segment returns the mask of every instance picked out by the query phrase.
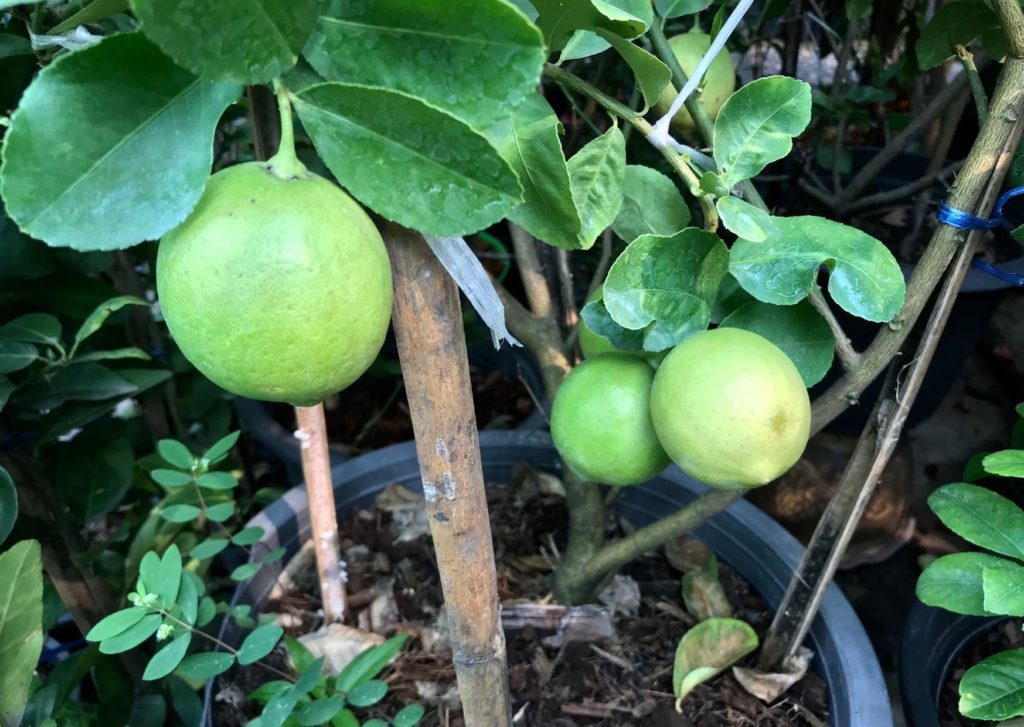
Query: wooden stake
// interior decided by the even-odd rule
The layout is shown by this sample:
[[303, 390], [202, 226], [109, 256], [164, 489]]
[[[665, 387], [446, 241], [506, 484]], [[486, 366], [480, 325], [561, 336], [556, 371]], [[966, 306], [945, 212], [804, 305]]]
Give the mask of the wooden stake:
[[345, 584], [346, 574], [339, 552], [339, 537], [330, 466], [330, 460], [323, 404], [318, 404], [311, 407], [295, 407], [301, 445], [302, 468], [306, 486], [323, 610], [326, 623], [343, 622], [346, 614], [347, 600]]
[[467, 727], [507, 727], [511, 725], [504, 635], [501, 627], [494, 558], [458, 289], [420, 235], [393, 224], [380, 224], [392, 259], [394, 287], [393, 321], [410, 408], [427, 509], [447, 611], [454, 656], [454, 663]]

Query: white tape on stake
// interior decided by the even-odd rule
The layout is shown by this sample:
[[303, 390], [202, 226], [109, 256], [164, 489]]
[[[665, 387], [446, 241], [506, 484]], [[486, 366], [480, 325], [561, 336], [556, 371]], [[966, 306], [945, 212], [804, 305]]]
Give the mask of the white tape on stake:
[[681, 145], [672, 138], [669, 132], [670, 123], [676, 114], [697, 87], [713, 61], [724, 47], [726, 43], [752, 5], [755, 0], [741, 0], [737, 6], [730, 15], [711, 44], [709, 50], [701, 60], [682, 89], [666, 114], [654, 124], [654, 131], [647, 137], [655, 147], [660, 149], [670, 145], [678, 151]]
[[507, 330], [504, 307], [488, 275], [479, 260], [462, 237], [439, 237], [424, 235], [427, 243], [490, 330], [495, 348], [499, 349], [503, 340], [515, 346], [523, 345]]

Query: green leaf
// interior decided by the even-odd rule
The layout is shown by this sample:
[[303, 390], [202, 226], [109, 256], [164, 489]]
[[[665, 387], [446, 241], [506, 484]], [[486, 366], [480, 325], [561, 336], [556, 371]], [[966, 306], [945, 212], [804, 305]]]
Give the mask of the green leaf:
[[42, 313], [30, 313], [17, 318], [0, 327], [0, 340], [16, 341], [54, 346], [59, 344], [62, 328], [59, 320], [53, 315]]
[[147, 592], [151, 592], [155, 590], [155, 585], [159, 579], [161, 562], [159, 554], [154, 551], [150, 550], [142, 558], [139, 565], [139, 579]]
[[171, 505], [160, 510], [160, 515], [166, 520], [173, 523], [183, 523], [191, 521], [198, 517], [202, 512], [201, 508], [191, 505]]
[[1013, 569], [1021, 567], [1002, 558], [984, 553], [958, 553], [940, 557], [928, 565], [919, 578], [916, 587], [916, 595], [923, 603], [965, 615], [984, 616], [993, 615], [984, 608], [983, 573], [991, 569]]
[[1004, 450], [987, 455], [982, 462], [987, 473], [998, 476], [1018, 478], [1024, 478], [1024, 450]]
[[17, 490], [13, 480], [5, 468], [0, 465], [0, 546], [6, 539], [12, 530], [18, 515], [18, 503]]
[[252, 664], [270, 653], [277, 644], [284, 632], [278, 625], [264, 625], [255, 629], [244, 639], [237, 655], [238, 662], [243, 665]]
[[661, 351], [672, 347], [688, 336], [707, 328], [719, 286], [727, 271], [729, 254], [723, 242], [714, 235], [696, 228], [689, 228], [671, 237], [645, 235], [634, 240], [611, 266], [604, 286], [603, 301], [612, 318], [624, 328], [644, 331], [643, 349], [649, 351]]
[[807, 83], [783, 76], [772, 76], [756, 80], [742, 87], [725, 102], [716, 120], [713, 137], [714, 156], [727, 187], [757, 175], [769, 164], [788, 155], [792, 148], [792, 138], [803, 132], [811, 118], [811, 90]]
[[185, 445], [176, 440], [169, 439], [159, 440], [157, 447], [160, 456], [169, 464], [180, 469], [190, 471], [195, 463], [193, 455]]
[[132, 359], [152, 360], [148, 353], [136, 347], [125, 347], [117, 349], [102, 351], [94, 351], [75, 356], [75, 362], [90, 361], [98, 361]]
[[210, 462], [215, 462], [227, 455], [237, 442], [241, 433], [240, 431], [235, 431], [221, 438], [202, 455], [202, 458]]
[[410, 704], [401, 709], [392, 719], [392, 723], [393, 727], [415, 727], [426, 713], [424, 707], [418, 704]]
[[142, 678], [146, 681], [152, 681], [160, 679], [171, 673], [180, 664], [186, 653], [192, 637], [191, 632], [186, 631], [157, 652], [148, 663]]
[[178, 668], [178, 673], [187, 678], [197, 680], [206, 680], [225, 672], [234, 665], [234, 657], [231, 653], [217, 652], [206, 652], [188, 655], [184, 658]]
[[390, 727], [388, 722], [375, 718], [369, 720], [361, 723], [352, 711], [347, 708], [343, 708], [339, 713], [331, 722], [331, 727], [363, 727]]
[[335, 688], [344, 693], [349, 693], [360, 685], [376, 677], [387, 665], [398, 652], [409, 638], [408, 632], [390, 638], [381, 644], [370, 647], [359, 654], [343, 669], [336, 679]]
[[169, 488], [181, 487], [192, 483], [192, 476], [178, 470], [164, 469], [155, 469], [150, 472], [150, 476], [154, 481], [163, 486]]
[[209, 538], [193, 548], [189, 553], [190, 557], [199, 560], [203, 560], [211, 558], [223, 551], [229, 545], [229, 540], [225, 538]]
[[118, 296], [102, 303], [86, 318], [75, 335], [70, 355], [73, 356], [82, 342], [101, 328], [107, 320], [111, 314], [129, 305], [140, 306], [148, 306], [147, 302], [134, 296]]
[[576, 30], [596, 30], [601, 27], [625, 38], [634, 38], [644, 33], [653, 21], [649, 0], [559, 0], [532, 0], [532, 4], [540, 12], [536, 22], [544, 34], [544, 38], [552, 53], [561, 50]]
[[959, 44], [967, 46], [984, 33], [1000, 28], [999, 17], [983, 2], [960, 1], [945, 3], [939, 7], [921, 32], [916, 48], [919, 67], [923, 71], [936, 67], [954, 55], [954, 46]]
[[150, 589], [158, 595], [163, 606], [168, 609], [176, 603], [180, 587], [182, 568], [182, 561], [180, 551], [176, 544], [171, 544], [165, 552], [161, 560], [156, 583], [146, 583]]
[[129, 9], [129, 0], [94, 0], [49, 30], [48, 35], [57, 35], [69, 32], [80, 26], [97, 22], [125, 12]]
[[341, 711], [346, 701], [340, 695], [323, 699], [319, 699], [311, 702], [296, 713], [297, 722], [304, 727], [314, 727], [330, 721]]
[[1024, 512], [1010, 500], [985, 488], [965, 483], [956, 483], [942, 486], [928, 498], [928, 504], [943, 523], [960, 536], [981, 547], [1000, 554], [1019, 559], [1024, 558]]
[[276, 696], [268, 702], [258, 721], [249, 722], [249, 727], [253, 727], [258, 722], [258, 727], [281, 727], [293, 712], [300, 696], [297, 690], [289, 688]]
[[195, 624], [198, 614], [198, 609], [199, 597], [195, 583], [197, 581], [201, 582], [198, 576], [192, 572], [183, 570], [182, 573], [178, 593], [176, 599], [177, 604], [181, 612], [181, 620], [190, 626]]
[[32, 540], [18, 542], [0, 556], [0, 652], [3, 656], [3, 667], [0, 671], [0, 719], [5, 724], [18, 725], [28, 699], [31, 681], [42, 649], [44, 638], [42, 623], [43, 578], [39, 543]]
[[197, 479], [198, 486], [205, 489], [214, 490], [227, 490], [235, 488], [238, 484], [237, 480], [231, 473], [218, 471], [205, 473]]
[[214, 129], [224, 109], [239, 96], [239, 85], [200, 81], [176, 65], [136, 31], [108, 37], [94, 46], [66, 55], [42, 70], [22, 98], [4, 142], [0, 187], [9, 214], [26, 233], [51, 245], [86, 250], [117, 249], [159, 237], [183, 220], [198, 200], [211, 170]]
[[387, 693], [388, 689], [388, 685], [380, 680], [373, 679], [364, 682], [351, 690], [348, 694], [348, 699], [349, 703], [356, 707], [367, 707], [375, 704], [382, 700]]
[[162, 622], [162, 617], [158, 614], [150, 614], [145, 616], [137, 623], [122, 633], [102, 641], [100, 645], [100, 651], [105, 654], [115, 654], [127, 651], [140, 645], [153, 635], [158, 629]]
[[774, 232], [773, 218], [766, 212], [736, 197], [726, 196], [717, 200], [716, 206], [722, 222], [726, 228], [743, 240], [754, 243], [760, 243], [766, 241]]
[[283, 642], [287, 651], [293, 667], [298, 673], [303, 673], [317, 661], [307, 647], [295, 638], [286, 634], [283, 638]]
[[44, 410], [52, 410], [71, 400], [94, 401], [125, 397], [137, 392], [137, 387], [119, 374], [100, 364], [88, 362], [73, 364], [60, 369], [48, 379], [44, 379], [33, 385], [28, 387], [18, 394], [16, 400], [20, 406]]
[[1024, 649], [1013, 649], [990, 656], [966, 671], [961, 679], [959, 687], [960, 698], [959, 709], [965, 717], [981, 720], [1007, 720], [1014, 717], [1024, 715]]
[[805, 298], [816, 283], [819, 266], [826, 265], [830, 271], [828, 290], [833, 300], [847, 312], [870, 321], [883, 322], [891, 320], [902, 308], [905, 294], [905, 283], [901, 269], [892, 254], [881, 242], [857, 229], [819, 217], [801, 216], [797, 217], [773, 217], [774, 232], [763, 244], [738, 240], [731, 249], [730, 271], [746, 291], [761, 301], [778, 305], [792, 305]]
[[503, 0], [452, 0], [442, 3], [419, 4], [393, 0], [346, 0], [334, 15], [321, 17], [303, 55], [326, 80], [405, 92], [449, 113], [482, 130], [535, 94], [546, 53], [540, 33], [523, 15]]
[[0, 414], [3, 411], [11, 395], [15, 390], [16, 386], [5, 377], [0, 376]]
[[306, 694], [314, 690], [320, 681], [321, 672], [324, 662], [324, 657], [319, 657], [308, 664], [300, 670], [300, 675], [295, 684], [295, 689], [301, 693]]
[[147, 36], [180, 65], [205, 78], [216, 80], [231, 80], [249, 84], [267, 82], [279, 76], [295, 65], [325, 3], [320, 0], [290, 0], [286, 2], [264, 2], [248, 0], [218, 0], [214, 2], [183, 3], [178, 0], [132, 0], [132, 6]]
[[713, 618], [699, 623], [684, 634], [676, 650], [673, 673], [673, 691], [679, 704], [694, 687], [713, 678], [758, 647], [758, 638], [753, 629], [745, 622], [737, 619]]
[[1007, 562], [1008, 567], [984, 570], [982, 576], [983, 598], [983, 608], [990, 613], [1009, 616], [1024, 616], [1024, 567]]
[[265, 533], [264, 528], [257, 526], [250, 526], [238, 532], [231, 538], [231, 542], [236, 545], [245, 547], [253, 544], [259, 541]]
[[0, 340], [0, 373], [12, 373], [26, 368], [37, 360], [38, 352], [35, 346], [28, 343]]
[[56, 483], [71, 511], [84, 522], [91, 522], [107, 514], [120, 504], [133, 481], [135, 458], [130, 443], [125, 437], [115, 435], [108, 427], [83, 432], [70, 442], [60, 447], [57, 464]]
[[259, 570], [262, 565], [261, 563], [250, 563], [237, 566], [230, 575], [231, 579], [237, 582], [245, 581], [255, 575]]
[[270, 551], [262, 558], [261, 563], [264, 565], [270, 564], [279, 560], [287, 553], [287, 549], [284, 547], [278, 547]]
[[220, 523], [226, 521], [234, 514], [235, 510], [234, 504], [229, 502], [214, 505], [206, 509], [205, 514], [208, 519], [214, 522]]
[[558, 63], [563, 64], [568, 61], [589, 57], [610, 49], [611, 44], [593, 31], [577, 30], [571, 37], [560, 52]]
[[794, 362], [806, 386], [811, 387], [823, 378], [831, 366], [834, 356], [835, 338], [828, 324], [809, 302], [804, 301], [792, 306], [777, 306], [756, 301], [751, 301], [732, 312], [721, 323], [721, 327], [735, 327], [758, 334], [775, 344]]
[[329, 82], [307, 89], [296, 97], [295, 108], [323, 161], [342, 185], [360, 201], [383, 216], [411, 228], [433, 235], [458, 235], [478, 231], [504, 218], [522, 199], [522, 190], [514, 173], [485, 138], [462, 121], [415, 98], [392, 91]]
[[687, 15], [695, 14], [707, 9], [712, 4], [713, 0], [655, 0], [655, 6], [659, 16], [669, 19]]
[[524, 191], [523, 202], [508, 214], [509, 220], [522, 227], [533, 236], [550, 245], [565, 249], [584, 249], [591, 246], [594, 242], [582, 239], [582, 224], [572, 196], [568, 168], [564, 158], [559, 139], [560, 123], [546, 100], [538, 93], [527, 98], [515, 111], [491, 127], [487, 135], [498, 152], [518, 177]]
[[599, 29], [596, 34], [609, 43], [629, 65], [633, 72], [641, 90], [644, 101], [644, 106], [641, 112], [645, 113], [659, 101], [661, 94], [671, 81], [672, 73], [666, 65], [653, 55], [634, 43], [627, 40], [615, 33]]
[[581, 239], [588, 242], [583, 249], [589, 248], [600, 234], [612, 224], [622, 207], [625, 170], [625, 140], [617, 126], [613, 126], [601, 136], [589, 142], [567, 162], [572, 196], [582, 224]]
[[637, 165], [626, 165], [624, 179], [624, 199], [619, 213], [611, 225], [616, 235], [627, 242], [631, 242], [640, 236], [650, 234], [668, 237], [677, 234], [689, 225], [691, 217], [690, 211], [677, 188], [670, 178], [649, 167]]
[[581, 316], [587, 327], [595, 333], [608, 339], [614, 348], [623, 351], [643, 351], [644, 335], [643, 330], [630, 330], [622, 326], [614, 320], [605, 305], [603, 298], [586, 303], [581, 312]]
[[216, 615], [217, 611], [215, 602], [210, 597], [205, 597], [200, 600], [197, 615], [196, 626], [202, 628], [211, 622]]

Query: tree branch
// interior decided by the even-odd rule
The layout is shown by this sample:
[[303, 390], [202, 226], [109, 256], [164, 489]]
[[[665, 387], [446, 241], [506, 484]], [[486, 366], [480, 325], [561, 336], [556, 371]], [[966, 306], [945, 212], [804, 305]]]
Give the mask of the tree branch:
[[852, 344], [825, 298], [819, 287], [813, 286], [808, 297], [809, 301], [824, 319], [830, 328], [835, 339], [835, 346], [836, 354], [844, 370], [849, 371], [856, 369], [859, 363], [860, 355], [854, 348]]
[[1017, 0], [993, 0], [993, 6], [1000, 19], [1009, 41], [1010, 54], [1017, 58], [1024, 58], [1024, 11]]
[[542, 318], [552, 316], [554, 308], [550, 290], [537, 254], [535, 239], [522, 228], [510, 222], [509, 227], [515, 255], [519, 272], [530, 307], [534, 315]]

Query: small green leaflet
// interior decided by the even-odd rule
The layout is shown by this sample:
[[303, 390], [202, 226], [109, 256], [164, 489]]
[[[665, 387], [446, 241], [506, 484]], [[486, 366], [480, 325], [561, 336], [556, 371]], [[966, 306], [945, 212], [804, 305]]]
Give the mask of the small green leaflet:
[[597, 35], [611, 45], [620, 55], [632, 69], [641, 90], [644, 101], [644, 106], [640, 113], [646, 113], [648, 109], [657, 103], [662, 93], [671, 81], [672, 74], [668, 67], [660, 60], [639, 46], [610, 31], [597, 29]]
[[82, 342], [101, 328], [107, 320], [111, 314], [127, 306], [149, 306], [146, 301], [134, 296], [119, 296], [104, 302], [86, 318], [76, 333], [69, 355], [73, 356]]
[[253, 663], [264, 657], [272, 651], [283, 634], [283, 629], [275, 625], [267, 625], [256, 628], [243, 641], [237, 656], [239, 664], [245, 665]]
[[984, 470], [990, 474], [1006, 477], [1024, 478], [1024, 450], [1005, 450], [987, 455], [983, 461]]
[[536, 23], [542, 31], [550, 51], [556, 52], [562, 49], [576, 30], [596, 30], [601, 27], [625, 38], [634, 38], [644, 33], [654, 20], [650, 0], [531, 0], [539, 13]]
[[191, 632], [186, 631], [156, 653], [147, 665], [142, 678], [146, 681], [158, 680], [168, 675], [180, 664], [186, 653], [192, 637]]
[[625, 170], [625, 140], [617, 126], [613, 126], [601, 136], [589, 142], [572, 157], [567, 163], [573, 200], [582, 222], [581, 240], [588, 242], [584, 249], [589, 248], [600, 234], [611, 225], [622, 207]]
[[758, 243], [763, 242], [769, 238], [774, 231], [774, 225], [770, 214], [745, 201], [733, 196], [725, 196], [717, 200], [716, 206], [722, 222], [725, 227], [742, 239], [749, 242]]

